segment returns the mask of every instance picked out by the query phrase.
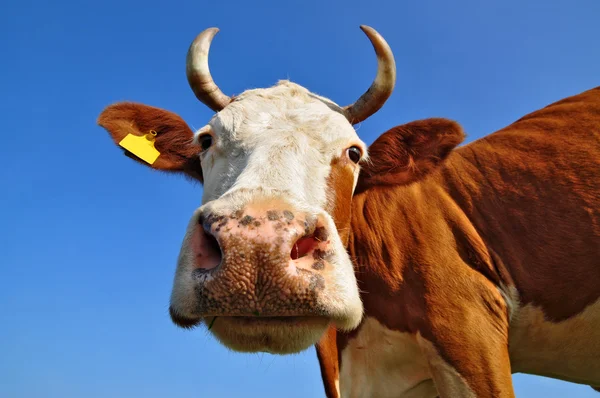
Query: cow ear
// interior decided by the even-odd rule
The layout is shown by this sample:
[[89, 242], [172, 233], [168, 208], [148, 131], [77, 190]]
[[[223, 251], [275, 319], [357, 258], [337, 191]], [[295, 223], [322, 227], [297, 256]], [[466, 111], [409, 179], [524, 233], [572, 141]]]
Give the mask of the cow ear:
[[356, 192], [362, 191], [376, 185], [403, 185], [417, 181], [433, 171], [441, 164], [454, 148], [464, 140], [465, 135], [460, 125], [453, 121], [441, 118], [430, 118], [394, 127], [383, 134], [369, 147], [369, 159], [362, 167]]
[[[128, 149], [122, 148], [127, 156], [151, 168], [164, 171], [184, 173], [193, 178], [202, 182], [202, 172], [199, 157], [200, 147], [193, 143], [194, 134], [187, 124], [176, 114], [162, 109], [135, 103], [123, 102], [108, 106], [100, 115], [97, 123], [108, 131], [114, 142], [118, 145], [123, 142], [128, 142], [132, 145], [125, 145]], [[137, 156], [134, 148], [138, 145], [148, 147], [148, 143], [144, 142], [144, 137], [148, 137], [153, 143], [154, 148], [158, 151], [158, 155], [155, 159], [151, 156], [150, 163]], [[127, 137], [126, 141], [122, 140]]]

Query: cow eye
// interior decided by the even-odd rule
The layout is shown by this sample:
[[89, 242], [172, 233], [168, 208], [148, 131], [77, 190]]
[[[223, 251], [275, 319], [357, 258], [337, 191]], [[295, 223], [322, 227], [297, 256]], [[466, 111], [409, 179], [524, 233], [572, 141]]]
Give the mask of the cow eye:
[[203, 134], [205, 135], [200, 136], [197, 140], [202, 149], [202, 151], [204, 151], [211, 147], [213, 142], [213, 138], [212, 135], [208, 134]]
[[362, 156], [362, 152], [361, 152], [360, 148], [356, 147], [357, 146], [353, 146], [347, 149], [347, 154], [351, 161], [355, 163], [359, 162]]

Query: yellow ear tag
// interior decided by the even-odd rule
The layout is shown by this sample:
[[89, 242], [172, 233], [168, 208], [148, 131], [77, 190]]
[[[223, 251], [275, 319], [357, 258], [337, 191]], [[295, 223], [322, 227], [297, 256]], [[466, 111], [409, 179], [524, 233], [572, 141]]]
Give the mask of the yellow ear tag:
[[147, 163], [153, 164], [161, 153], [154, 147], [155, 138], [157, 134], [153, 129], [149, 133], [143, 136], [138, 136], [131, 134], [127, 134], [119, 143], [119, 145]]

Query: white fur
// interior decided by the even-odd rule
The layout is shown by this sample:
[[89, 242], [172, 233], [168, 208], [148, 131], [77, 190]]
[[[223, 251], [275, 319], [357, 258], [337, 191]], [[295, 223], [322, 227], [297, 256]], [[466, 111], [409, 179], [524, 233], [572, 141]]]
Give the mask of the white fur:
[[341, 112], [341, 108], [325, 98], [314, 95], [304, 88], [291, 82], [284, 81], [271, 88], [246, 91], [213, 118], [208, 124], [216, 137], [216, 144], [202, 156], [202, 164], [205, 180], [203, 204], [239, 190], [270, 189], [285, 193], [301, 205], [316, 208], [323, 208], [326, 198], [326, 182], [332, 159], [344, 155], [345, 149], [352, 145], [358, 145], [366, 152], [366, 146], [359, 138], [354, 129]]
[[367, 317], [363, 322], [356, 336], [350, 340], [347, 346], [342, 350], [339, 389], [343, 398], [395, 397], [408, 398], [417, 397], [432, 398], [438, 395], [432, 380], [427, 361], [417, 340], [417, 336], [388, 329], [374, 318]]
[[600, 299], [580, 313], [562, 322], [552, 322], [547, 320], [542, 309], [532, 304], [528, 304], [517, 308], [512, 318], [509, 333], [509, 343], [512, 373], [520, 372], [556, 378], [579, 383], [598, 386], [600, 382]]
[[520, 306], [519, 297], [516, 287], [512, 286], [508, 286], [500, 282], [498, 289], [501, 295], [505, 302], [508, 312], [509, 323], [512, 321]]

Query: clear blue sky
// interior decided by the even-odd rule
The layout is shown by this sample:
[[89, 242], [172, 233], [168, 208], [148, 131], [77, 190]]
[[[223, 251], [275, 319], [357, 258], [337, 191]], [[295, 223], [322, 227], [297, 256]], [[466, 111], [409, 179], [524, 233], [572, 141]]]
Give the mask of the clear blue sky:
[[[201, 198], [201, 188], [179, 177], [156, 174], [124, 157], [95, 122], [103, 107], [117, 100], [134, 100], [176, 111], [196, 129], [204, 124], [212, 113], [195, 99], [185, 80], [184, 65], [187, 47], [198, 32], [213, 25], [221, 28], [211, 51], [212, 74], [225, 93], [232, 94], [288, 78], [344, 105], [354, 100], [370, 85], [377, 65], [369, 42], [357, 26], [367, 23], [382, 32], [394, 50], [399, 71], [396, 92], [379, 113], [361, 125], [358, 132], [368, 144], [391, 126], [420, 118], [442, 116], [460, 121], [472, 140], [492, 132], [549, 103], [600, 85], [600, 4], [599, 0], [425, 1], [204, 1], [76, 1], [4, 0], [0, 10], [0, 105], [3, 130], [0, 207], [0, 396], [5, 397], [267, 397], [321, 397], [323, 393], [314, 350], [296, 356], [244, 355], [228, 352], [203, 330], [183, 331], [171, 324], [167, 311], [175, 261], [187, 221]], [[521, 375], [514, 377], [518, 397], [600, 397], [588, 387]]]

